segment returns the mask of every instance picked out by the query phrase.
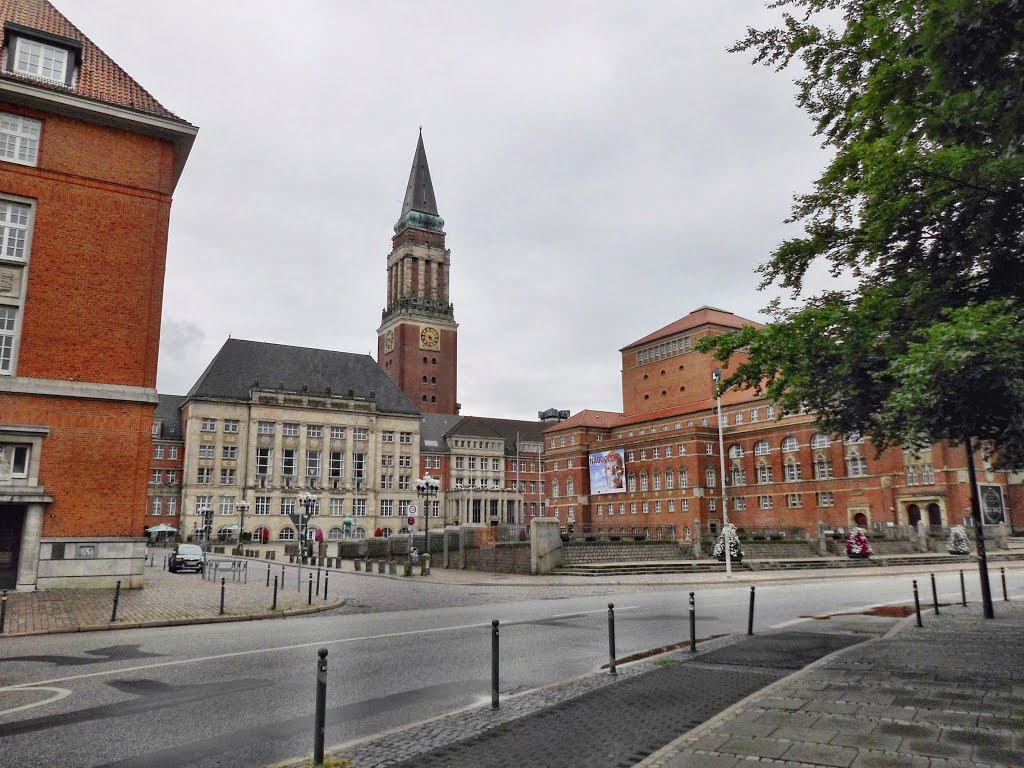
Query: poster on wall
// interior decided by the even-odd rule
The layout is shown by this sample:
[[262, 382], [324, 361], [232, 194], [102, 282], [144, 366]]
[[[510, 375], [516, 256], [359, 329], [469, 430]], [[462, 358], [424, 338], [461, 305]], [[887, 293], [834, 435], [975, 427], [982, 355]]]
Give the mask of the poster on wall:
[[611, 450], [589, 453], [590, 494], [595, 495], [625, 492], [625, 462], [623, 449], [611, 449]]
[[983, 525], [997, 525], [1005, 521], [1005, 510], [1002, 489], [999, 485], [978, 483], [978, 488], [981, 505], [981, 516]]

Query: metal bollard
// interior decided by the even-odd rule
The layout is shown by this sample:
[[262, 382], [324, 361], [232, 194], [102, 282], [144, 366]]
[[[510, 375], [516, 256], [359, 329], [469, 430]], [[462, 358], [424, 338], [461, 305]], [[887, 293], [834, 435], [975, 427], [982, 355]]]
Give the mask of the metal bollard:
[[690, 649], [694, 654], [696, 651], [696, 639], [695, 616], [695, 603], [694, 592], [689, 592], [689, 617], [690, 639]]
[[962, 569], [959, 572], [961, 590], [962, 600], [962, 605], [966, 607], [967, 603], [966, 592], [965, 588], [964, 573]]
[[220, 602], [219, 615], [223, 615], [224, 613], [225, 591], [226, 587], [225, 586], [226, 578], [222, 577], [221, 581]]
[[308, 598], [307, 605], [312, 605], [313, 583], [313, 575], [314, 574], [310, 573], [308, 583]]
[[917, 580], [913, 580], [913, 591], [916, 615], [916, 625], [919, 627], [923, 627], [921, 616], [919, 594]]
[[270, 586], [271, 566], [268, 562], [267, 573], [266, 586], [268, 587]]
[[121, 587], [121, 582], [119, 579], [116, 583], [115, 594], [113, 603], [113, 607], [110, 621], [112, 622], [116, 621], [116, 617], [118, 606]]
[[151, 568], [154, 564], [154, 561], [155, 553], [150, 553], [150, 560], [149, 564]]
[[610, 674], [613, 676], [617, 675], [616, 664], [615, 639], [614, 618], [614, 607], [613, 603], [608, 603], [608, 624], [609, 646], [609, 654], [610, 658], [609, 667]]
[[930, 574], [932, 592], [933, 596], [933, 604], [935, 616], [940, 614], [935, 578], [934, 573]]
[[315, 722], [313, 764], [317, 766], [322, 766], [324, 761], [325, 720], [326, 700], [327, 666], [326, 658], [329, 651], [325, 648], [320, 648], [318, 652], [317, 675], [315, 709]]
[[1004, 601], [1008, 601], [1007, 583], [1006, 582], [1005, 568], [1000, 568], [1003, 597]]
[[280, 581], [281, 589], [285, 589], [285, 566], [286, 565], [282, 564], [281, 569], [281, 574]]
[[166, 554], [163, 559], [163, 570], [166, 571], [167, 569], [167, 564], [168, 558]]
[[316, 593], [319, 597], [320, 591], [321, 570], [318, 566], [316, 574]]
[[752, 584], [750, 588], [748, 622], [747, 635], [753, 635], [754, 614], [755, 604], [755, 588]]
[[492, 671], [491, 709], [495, 710], [499, 709], [499, 622], [496, 618], [492, 623]]
[[0, 594], [0, 634], [3, 634], [5, 625], [8, 596], [8, 590], [3, 590]]
[[324, 577], [323, 596], [324, 601], [326, 601], [328, 596], [328, 580], [329, 574], [325, 573]]
[[273, 591], [273, 601], [271, 610], [277, 610], [278, 584], [278, 578], [275, 574], [274, 578]]

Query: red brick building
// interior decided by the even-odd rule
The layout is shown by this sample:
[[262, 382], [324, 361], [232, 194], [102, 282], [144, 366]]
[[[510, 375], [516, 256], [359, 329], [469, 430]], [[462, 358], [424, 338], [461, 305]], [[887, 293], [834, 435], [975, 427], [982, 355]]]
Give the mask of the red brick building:
[[0, 75], [0, 445], [0, 583], [23, 590], [62, 586], [141, 585], [142, 541], [150, 475], [163, 283], [171, 198], [198, 130], [166, 109], [45, 0], [0, 0], [3, 29]]
[[[717, 362], [692, 348], [698, 338], [755, 323], [725, 311], [704, 307], [622, 349], [623, 413], [583, 411], [545, 431], [545, 458], [549, 508], [562, 522], [602, 529], [646, 528], [680, 538], [697, 529], [707, 532], [719, 529], [723, 520], [723, 462], [728, 521], [747, 531], [816, 530], [820, 523], [832, 528], [907, 526], [922, 520], [929, 526], [961, 525], [971, 512], [964, 447], [939, 444], [918, 452], [887, 449], [879, 456], [867, 440], [822, 434], [809, 413], [778, 416], [773, 405], [748, 391], [728, 391], [722, 398], [723, 457], [720, 447], [713, 375]], [[992, 519], [998, 518], [1000, 501], [1014, 530], [1024, 528], [1021, 477], [995, 471], [981, 455], [975, 456], [979, 480], [989, 492]]]
[[460, 407], [457, 401], [457, 326], [449, 293], [450, 251], [445, 248], [444, 222], [438, 212], [421, 134], [418, 140], [400, 218], [394, 229], [391, 252], [387, 260], [387, 278], [386, 303], [378, 333], [378, 362], [387, 374], [423, 413], [458, 414]]

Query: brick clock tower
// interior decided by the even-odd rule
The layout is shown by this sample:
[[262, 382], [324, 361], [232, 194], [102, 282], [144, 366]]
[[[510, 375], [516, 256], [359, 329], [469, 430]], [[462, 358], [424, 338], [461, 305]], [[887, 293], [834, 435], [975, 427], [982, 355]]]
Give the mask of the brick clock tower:
[[418, 140], [400, 218], [394, 228], [391, 251], [387, 260], [387, 301], [378, 332], [378, 364], [423, 413], [457, 414], [460, 407], [457, 401], [457, 325], [449, 295], [450, 251], [445, 248], [444, 222], [438, 213], [421, 133]]

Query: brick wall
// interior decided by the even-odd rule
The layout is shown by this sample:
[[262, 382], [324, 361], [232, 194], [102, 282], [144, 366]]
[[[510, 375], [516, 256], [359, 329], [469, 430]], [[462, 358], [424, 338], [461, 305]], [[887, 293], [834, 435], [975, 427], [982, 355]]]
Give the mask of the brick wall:
[[467, 569], [503, 573], [530, 574], [530, 543], [520, 544], [500, 544], [493, 547], [483, 547], [479, 548], [467, 547], [465, 554]]

